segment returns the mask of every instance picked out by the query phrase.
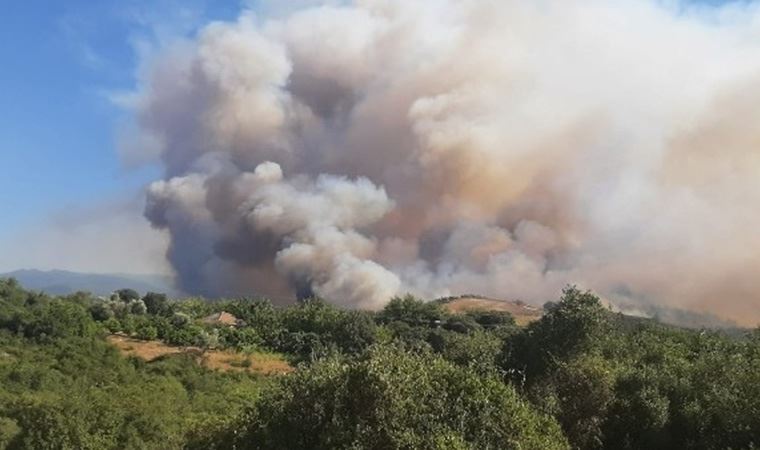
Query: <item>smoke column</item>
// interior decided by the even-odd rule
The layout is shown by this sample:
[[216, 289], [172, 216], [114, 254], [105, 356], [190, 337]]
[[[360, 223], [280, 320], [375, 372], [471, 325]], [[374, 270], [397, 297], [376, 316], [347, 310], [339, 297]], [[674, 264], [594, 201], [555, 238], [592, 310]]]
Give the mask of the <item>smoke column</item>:
[[760, 318], [760, 42], [760, 12], [754, 2], [719, 7], [649, 0], [478, 0], [363, 0], [347, 5], [309, 6], [270, 19], [246, 10], [234, 23], [209, 23], [192, 41], [163, 50], [143, 76], [133, 107], [139, 133], [129, 151], [157, 154], [165, 168], [165, 178], [150, 185], [145, 217], [172, 236], [168, 257], [183, 290], [208, 296], [257, 292], [277, 296], [316, 294], [349, 307], [380, 308], [391, 296], [408, 292], [428, 298], [446, 294], [475, 293], [539, 303], [556, 297], [563, 284], [576, 283], [620, 304], [655, 303], [715, 312], [747, 323]]

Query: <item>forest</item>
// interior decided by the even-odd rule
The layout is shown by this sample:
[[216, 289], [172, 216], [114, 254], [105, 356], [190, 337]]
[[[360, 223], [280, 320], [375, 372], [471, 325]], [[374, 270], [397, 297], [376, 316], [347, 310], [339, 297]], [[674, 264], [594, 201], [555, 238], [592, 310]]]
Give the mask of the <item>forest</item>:
[[[748, 449], [760, 446], [760, 331], [728, 334], [717, 330], [680, 328], [612, 312], [592, 293], [569, 286], [546, 306], [542, 318], [520, 327], [509, 313], [479, 310], [451, 313], [442, 301], [425, 302], [410, 296], [392, 299], [380, 312], [344, 310], [318, 298], [279, 308], [265, 299], [169, 299], [164, 295], [123, 289], [104, 299], [84, 292], [58, 298], [25, 289], [13, 279], [0, 280], [0, 449], [631, 449]], [[183, 352], [148, 360], [123, 354], [106, 339], [115, 335], [205, 351], [275, 355], [295, 369], [281, 375], [214, 369], [198, 363], [198, 356]], [[235, 324], [211, 323], [205, 318], [221, 311], [237, 318]]]

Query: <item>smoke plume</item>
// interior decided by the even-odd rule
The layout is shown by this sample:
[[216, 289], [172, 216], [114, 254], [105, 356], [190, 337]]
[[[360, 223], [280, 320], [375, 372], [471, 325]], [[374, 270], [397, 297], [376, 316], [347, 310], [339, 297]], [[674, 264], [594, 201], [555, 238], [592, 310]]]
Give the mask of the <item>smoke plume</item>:
[[759, 318], [760, 298], [760, 118], [760, 12], [753, 2], [718, 7], [649, 0], [381, 0], [360, 0], [348, 5], [308, 6], [270, 19], [245, 11], [235, 23], [210, 23], [192, 41], [166, 49], [143, 78], [133, 109], [140, 135], [131, 140], [150, 143], [145, 150], [160, 155], [166, 178], [150, 186], [146, 215], [155, 227], [167, 229], [172, 237], [168, 255], [183, 290], [210, 295], [245, 293], [317, 295], [348, 306], [379, 308], [393, 295], [409, 292], [426, 297], [468, 292], [539, 303], [554, 298], [565, 283], [577, 283], [621, 304], [654, 303], [711, 311], [748, 322]]

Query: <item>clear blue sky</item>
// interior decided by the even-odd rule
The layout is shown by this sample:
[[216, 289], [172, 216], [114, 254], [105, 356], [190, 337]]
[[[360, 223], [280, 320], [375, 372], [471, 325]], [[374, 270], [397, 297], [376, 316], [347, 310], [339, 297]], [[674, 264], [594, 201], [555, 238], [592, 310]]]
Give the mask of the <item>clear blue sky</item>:
[[166, 35], [192, 33], [196, 27], [212, 19], [229, 19], [235, 17], [240, 8], [238, 0], [219, 1], [101, 0], [26, 0], [6, 3], [0, 16], [0, 182], [0, 235], [12, 232], [54, 211], [136, 189], [157, 175], [157, 168], [125, 169], [120, 161], [115, 147], [117, 126], [125, 113], [107, 99], [108, 92], [131, 90], [134, 86], [138, 57], [134, 48], [137, 42], [155, 43]]

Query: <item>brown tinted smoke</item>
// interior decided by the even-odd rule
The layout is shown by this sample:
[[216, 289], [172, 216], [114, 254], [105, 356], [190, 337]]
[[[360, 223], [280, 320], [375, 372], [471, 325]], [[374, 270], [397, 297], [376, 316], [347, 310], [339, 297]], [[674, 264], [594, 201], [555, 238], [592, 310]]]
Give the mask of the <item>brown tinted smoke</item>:
[[183, 289], [213, 296], [256, 292], [273, 295], [316, 294], [345, 305], [378, 309], [393, 295], [409, 292], [427, 297], [469, 292], [538, 303], [555, 298], [563, 285], [574, 282], [624, 306], [653, 303], [711, 311], [749, 323], [760, 316], [760, 14], [754, 4], [699, 8], [678, 3], [641, 0], [449, 1], [368, 0], [345, 6], [310, 7], [270, 20], [245, 13], [234, 23], [213, 23], [204, 28], [193, 42], [166, 49], [143, 80], [134, 108], [144, 147], [126, 151], [156, 151], [165, 165], [166, 177], [150, 186], [146, 217], [171, 233], [170, 259]]

